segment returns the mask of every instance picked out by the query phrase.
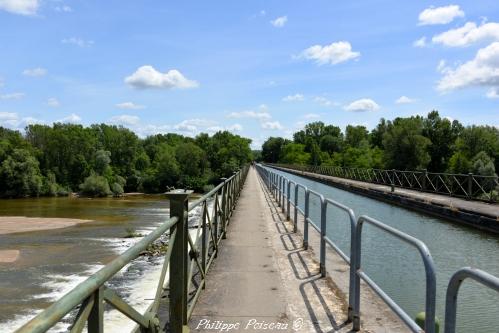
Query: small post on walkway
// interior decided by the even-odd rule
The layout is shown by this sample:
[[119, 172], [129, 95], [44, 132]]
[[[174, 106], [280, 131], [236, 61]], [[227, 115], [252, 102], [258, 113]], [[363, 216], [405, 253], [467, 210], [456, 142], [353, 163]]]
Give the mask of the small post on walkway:
[[189, 333], [187, 318], [187, 306], [188, 301], [187, 297], [188, 287], [188, 216], [188, 196], [194, 191], [186, 190], [174, 190], [165, 194], [170, 201], [170, 217], [178, 217], [178, 222], [171, 228], [176, 231], [176, 235], [172, 250], [170, 272], [170, 304], [169, 308], [170, 314], [170, 324], [171, 332], [176, 333]]
[[309, 216], [309, 200], [310, 194], [308, 189], [306, 189], [305, 192], [305, 209], [303, 238], [303, 246], [306, 251], [308, 248], [308, 226], [309, 220], [308, 222]]

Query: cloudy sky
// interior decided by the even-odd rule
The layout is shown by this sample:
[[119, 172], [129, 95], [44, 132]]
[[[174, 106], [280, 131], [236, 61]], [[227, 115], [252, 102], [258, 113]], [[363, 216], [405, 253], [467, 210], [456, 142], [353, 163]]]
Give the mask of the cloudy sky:
[[382, 118], [423, 114], [437, 108], [443, 115], [466, 123], [499, 125], [499, 0], [449, 2], [435, 1], [198, 1], [108, 0], [104, 1], [60, 0], [0, 0], [0, 126], [21, 129], [31, 123], [69, 122], [87, 124], [104, 122], [127, 126], [142, 136], [155, 133], [176, 132], [187, 135], [224, 129], [252, 138], [256, 148], [269, 136], [289, 136], [307, 122], [319, 120], [344, 127], [348, 124], [360, 124], [372, 128]]

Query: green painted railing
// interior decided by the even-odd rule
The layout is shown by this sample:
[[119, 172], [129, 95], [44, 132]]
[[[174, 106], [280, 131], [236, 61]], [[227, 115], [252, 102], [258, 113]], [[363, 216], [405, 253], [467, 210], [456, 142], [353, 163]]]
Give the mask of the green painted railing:
[[[165, 327], [161, 327], [159, 317], [169, 317], [168, 330], [175, 333], [188, 331], [187, 324], [199, 296], [205, 284], [206, 274], [217, 255], [221, 239], [226, 238], [226, 230], [250, 167], [246, 166], [229, 178], [224, 180], [211, 191], [189, 205], [188, 198], [192, 191], [182, 190], [174, 190], [166, 194], [170, 202], [170, 218], [163, 224], [76, 287], [16, 331], [16, 333], [40, 333], [45, 332], [54, 326], [70, 313], [75, 311], [76, 315], [70, 328], [71, 333], [82, 332], [86, 325], [89, 333], [104, 333], [105, 311], [105, 303], [119, 311], [137, 324], [133, 332], [159, 333], [164, 331]], [[156, 291], [155, 297], [145, 313], [139, 313], [106, 284], [115, 274], [137, 257], [155, 241], [169, 231], [169, 241]], [[188, 227], [188, 212], [198, 207], [202, 211], [195, 238], [190, 235]], [[160, 301], [167, 291], [169, 294], [168, 315], [159, 313]]]
[[499, 202], [499, 179], [497, 175], [493, 176], [484, 176], [472, 174], [434, 173], [426, 171], [410, 171], [356, 168], [350, 168], [330, 166], [295, 165], [283, 164], [268, 164], [275, 166], [307, 172], [317, 173], [330, 176], [355, 180], [421, 191], [451, 196], [460, 197], [470, 200], [477, 200], [491, 202]]

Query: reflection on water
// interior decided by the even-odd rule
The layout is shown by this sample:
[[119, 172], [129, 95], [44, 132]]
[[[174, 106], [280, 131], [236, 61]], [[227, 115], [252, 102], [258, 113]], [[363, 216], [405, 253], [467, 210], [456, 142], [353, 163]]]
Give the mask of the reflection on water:
[[[440, 319], [444, 320], [445, 294], [448, 281], [453, 273], [461, 267], [470, 266], [485, 270], [499, 277], [499, 236], [415, 212], [361, 196], [319, 183], [291, 174], [280, 172], [290, 179], [300, 183], [328, 198], [335, 200], [353, 209], [357, 217], [366, 214], [421, 240], [427, 245], [434, 259], [437, 271], [437, 314]], [[423, 264], [417, 251], [405, 243], [369, 225], [365, 225], [362, 237], [362, 267], [412, 318], [419, 312], [424, 310], [425, 292], [425, 277]], [[457, 332], [466, 333], [470, 332], [495, 333], [499, 332], [499, 294], [492, 290], [484, 288], [475, 283], [466, 281], [459, 292]], [[346, 214], [331, 206], [327, 215], [327, 234], [345, 253], [349, 254], [350, 230]], [[320, 222], [319, 200], [311, 195], [310, 214], [313, 221]], [[303, 190], [299, 189], [299, 205], [303, 210]]]
[[[127, 233], [126, 228], [132, 228], [145, 235], [168, 218], [168, 203], [162, 196], [135, 196], [124, 198], [79, 199], [69, 198], [50, 198], [7, 200], [0, 200], [0, 216], [61, 217], [67, 218], [90, 219], [96, 221], [68, 228], [52, 230], [4, 235], [0, 235], [0, 250], [15, 249], [22, 251], [19, 260], [10, 264], [0, 264], [0, 328], [0, 332], [11, 332], [40, 310], [52, 303], [137, 241], [140, 238], [123, 238]], [[154, 294], [154, 285], [160, 270], [160, 259], [141, 257], [123, 269], [110, 283], [115, 288], [134, 305], [144, 311]], [[106, 315], [107, 325], [113, 331], [134, 327], [133, 323], [114, 311]], [[69, 324], [64, 321], [53, 331], [65, 331]]]

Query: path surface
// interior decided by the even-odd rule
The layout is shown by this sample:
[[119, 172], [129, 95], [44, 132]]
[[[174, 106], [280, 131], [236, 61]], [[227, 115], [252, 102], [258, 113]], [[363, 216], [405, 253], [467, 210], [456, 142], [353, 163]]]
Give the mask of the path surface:
[[[303, 250], [301, 234], [292, 232], [292, 223], [286, 222], [275, 203], [264, 189], [255, 170], [251, 169], [228, 228], [227, 239], [222, 241], [219, 254], [208, 274], [206, 289], [202, 292], [189, 323], [190, 330], [197, 332], [252, 331], [295, 332], [349, 332], [352, 326], [346, 322], [346, 313], [347, 307], [345, 295], [330, 278], [321, 278], [313, 250]], [[363, 332], [400, 332], [400, 330], [381, 328], [386, 320], [374, 319], [374, 330], [366, 330]]]

